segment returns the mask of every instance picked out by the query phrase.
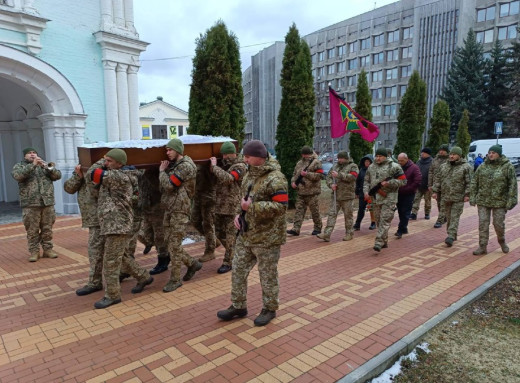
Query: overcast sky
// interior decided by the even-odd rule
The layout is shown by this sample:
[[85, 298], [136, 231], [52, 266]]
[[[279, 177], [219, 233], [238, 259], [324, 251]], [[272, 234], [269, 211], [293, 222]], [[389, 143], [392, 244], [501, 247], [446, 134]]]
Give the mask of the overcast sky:
[[262, 0], [256, 1], [234, 0], [213, 0], [201, 1], [179, 0], [134, 0], [135, 25], [140, 36], [140, 40], [150, 43], [146, 51], [141, 54], [141, 67], [139, 73], [139, 102], [149, 102], [155, 100], [157, 96], [162, 96], [165, 101], [188, 112], [189, 90], [191, 81], [192, 59], [195, 49], [195, 39], [204, 33], [221, 18], [229, 29], [238, 37], [241, 49], [242, 71], [250, 65], [250, 57], [276, 41], [283, 41], [291, 24], [295, 23], [301, 36], [346, 19], [374, 9], [375, 3], [378, 7], [392, 3], [397, 0], [379, 0], [375, 1], [359, 0]]

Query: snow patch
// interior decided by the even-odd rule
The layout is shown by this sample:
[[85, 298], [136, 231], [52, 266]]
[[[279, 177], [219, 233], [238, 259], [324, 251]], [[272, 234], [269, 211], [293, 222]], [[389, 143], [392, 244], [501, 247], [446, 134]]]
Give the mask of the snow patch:
[[[94, 143], [81, 145], [81, 147], [90, 148], [140, 148], [144, 150], [148, 148], [159, 147], [164, 147], [171, 140], [165, 139], [153, 139], [151, 140], [131, 140], [107, 142], [100, 141]], [[232, 138], [220, 136], [216, 137], [211, 136], [191, 135], [185, 135], [178, 138], [185, 144], [212, 143], [231, 141], [235, 141]]]

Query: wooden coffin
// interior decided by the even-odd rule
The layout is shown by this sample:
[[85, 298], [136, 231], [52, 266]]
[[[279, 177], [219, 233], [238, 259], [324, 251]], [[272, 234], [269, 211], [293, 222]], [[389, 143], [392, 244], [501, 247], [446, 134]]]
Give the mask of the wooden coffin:
[[[139, 168], [148, 168], [158, 166], [162, 160], [167, 160], [166, 151], [165, 146], [158, 146], [144, 148], [140, 147], [126, 147], [123, 140], [112, 145], [106, 142], [106, 146], [87, 147], [78, 147], [78, 155], [79, 161], [83, 168], [88, 168], [104, 156], [108, 151], [114, 147], [122, 148], [127, 153], [127, 165], [133, 165]], [[217, 142], [213, 140], [210, 142], [184, 142], [184, 155], [189, 156], [195, 163], [203, 163], [208, 161], [210, 157], [221, 157], [220, 152], [220, 148], [224, 142], [230, 140], [225, 140]], [[238, 141], [231, 140], [237, 149], [238, 153]], [[164, 145], [169, 141], [164, 140]]]

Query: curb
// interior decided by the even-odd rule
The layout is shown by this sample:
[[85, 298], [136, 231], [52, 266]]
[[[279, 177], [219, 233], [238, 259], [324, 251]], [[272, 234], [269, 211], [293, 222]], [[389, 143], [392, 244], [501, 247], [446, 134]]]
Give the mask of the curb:
[[506, 277], [515, 270], [520, 267], [520, 261], [517, 261], [489, 280], [423, 324], [382, 352], [336, 382], [339, 383], [362, 383], [378, 376], [394, 364], [400, 356], [409, 354], [429, 331], [473, 302], [485, 294], [488, 290]]

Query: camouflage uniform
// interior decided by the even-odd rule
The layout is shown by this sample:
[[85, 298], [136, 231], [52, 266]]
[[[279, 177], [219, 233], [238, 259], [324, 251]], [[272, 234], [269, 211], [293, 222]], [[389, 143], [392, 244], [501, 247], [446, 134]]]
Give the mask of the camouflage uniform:
[[[330, 189], [335, 182], [337, 186], [336, 193], [331, 193], [331, 201], [328, 214], [327, 223], [325, 228], [323, 237], [326, 239], [330, 238], [336, 222], [338, 212], [342, 210], [344, 215], [345, 223], [344, 221], [346, 235], [345, 239], [353, 236], [353, 221], [354, 201], [356, 197], [355, 193], [356, 181], [359, 171], [358, 166], [349, 158], [344, 164], [338, 162], [334, 164], [333, 168], [329, 170], [326, 180], [327, 185]], [[337, 171], [338, 175], [335, 179], [331, 176], [333, 171]]]
[[55, 168], [51, 170], [34, 164], [30, 161], [24, 159], [19, 163], [15, 164], [12, 170], [12, 176], [18, 182], [20, 203], [22, 210], [23, 223], [27, 232], [28, 248], [31, 255], [35, 254], [39, 255], [39, 246], [42, 246], [44, 253], [52, 250], [53, 246], [52, 237], [52, 227], [56, 218], [54, 207], [55, 202], [53, 182], [61, 179], [61, 172]]
[[[444, 156], [437, 154], [437, 155], [432, 162], [428, 174], [428, 187], [432, 188], [436, 178], [438, 176], [441, 165], [447, 162], [449, 157], [448, 155]], [[446, 222], [446, 215], [444, 209], [444, 205], [442, 202], [442, 192], [437, 192], [437, 205], [439, 213], [437, 220], [437, 222], [444, 223]]]
[[205, 237], [205, 249], [203, 259], [209, 260], [214, 258], [214, 253], [216, 245], [215, 225], [214, 221], [215, 217], [216, 189], [216, 178], [210, 171], [210, 165], [206, 164], [199, 164], [197, 167], [195, 193], [193, 200], [193, 206], [191, 216], [191, 223], [199, 233]]
[[431, 167], [433, 160], [434, 159], [430, 156], [426, 158], [421, 158], [417, 161], [417, 165], [420, 169], [422, 177], [421, 184], [417, 190], [413, 204], [412, 210], [412, 214], [417, 215], [420, 207], [421, 200], [424, 198], [425, 203], [424, 204], [425, 215], [429, 217], [431, 210], [431, 191], [429, 188], [429, 170]]
[[163, 224], [165, 232], [165, 239], [171, 259], [172, 266], [169, 284], [180, 284], [180, 277], [181, 263], [183, 263], [188, 267], [194, 265], [197, 261], [187, 253], [182, 246], [182, 241], [185, 235], [190, 216], [191, 201], [195, 192], [196, 166], [189, 156], [184, 156], [179, 160], [171, 162], [166, 170], [159, 173], [160, 188], [162, 193], [161, 198], [161, 205], [164, 211], [164, 219]]
[[247, 169], [246, 164], [241, 160], [237, 158], [231, 159], [223, 160], [223, 167], [213, 166], [212, 170], [217, 180], [217, 194], [215, 210], [215, 221], [216, 235], [225, 248], [225, 252], [223, 265], [231, 266], [234, 253], [236, 236], [236, 229], [233, 222], [235, 212], [240, 204], [241, 194], [241, 187], [242, 181]]
[[374, 212], [378, 230], [375, 241], [375, 246], [382, 247], [387, 246], [389, 228], [394, 216], [398, 195], [398, 191], [399, 187], [406, 185], [406, 178], [400, 165], [386, 158], [381, 164], [373, 163], [368, 167], [365, 177], [363, 188], [364, 194], [368, 194], [371, 188], [375, 187], [379, 183], [390, 177], [387, 186], [381, 188], [379, 192], [372, 199], [372, 207]]
[[89, 263], [89, 277], [87, 286], [94, 289], [102, 289], [102, 270], [104, 247], [104, 238], [101, 234], [97, 212], [97, 206], [98, 190], [94, 188], [91, 182], [86, 182], [84, 177], [80, 177], [75, 171], [73, 174], [64, 184], [64, 190], [70, 194], [78, 193], [77, 197], [82, 219], [82, 227], [89, 229], [88, 249]]
[[518, 188], [515, 170], [509, 159], [503, 155], [493, 162], [486, 158], [483, 164], [478, 167], [471, 181], [470, 194], [470, 205], [478, 205], [479, 223], [479, 246], [485, 248], [489, 240], [489, 235], [490, 215], [493, 214], [493, 224], [497, 237], [498, 242], [505, 245], [505, 217], [507, 210], [511, 210], [516, 206], [518, 198]]
[[470, 185], [472, 169], [465, 159], [460, 158], [458, 161], [447, 161], [441, 165], [438, 172], [435, 177], [432, 193], [442, 194], [442, 202], [447, 220], [447, 233], [449, 238], [456, 240], [460, 216], [462, 214], [464, 206], [464, 198], [469, 197], [470, 191]]
[[242, 182], [242, 196], [246, 195], [248, 187], [252, 185], [251, 193], [252, 201], [245, 218], [248, 224], [248, 230], [239, 235], [236, 245], [236, 253], [233, 259], [232, 283], [231, 300], [234, 308], [244, 310], [247, 306], [247, 280], [249, 273], [257, 262], [262, 290], [263, 308], [272, 311], [277, 311], [279, 303], [278, 298], [279, 290], [277, 266], [280, 255], [280, 246], [286, 242], [286, 212], [288, 200], [287, 178], [280, 171], [280, 166], [276, 160], [269, 158], [263, 166], [250, 166]]

